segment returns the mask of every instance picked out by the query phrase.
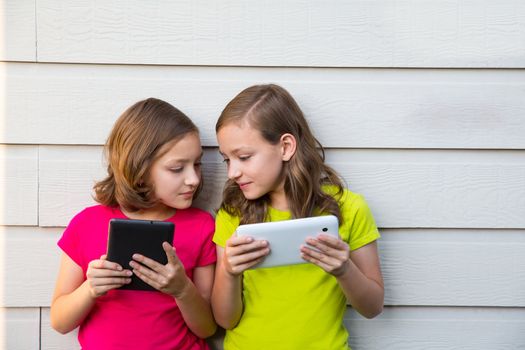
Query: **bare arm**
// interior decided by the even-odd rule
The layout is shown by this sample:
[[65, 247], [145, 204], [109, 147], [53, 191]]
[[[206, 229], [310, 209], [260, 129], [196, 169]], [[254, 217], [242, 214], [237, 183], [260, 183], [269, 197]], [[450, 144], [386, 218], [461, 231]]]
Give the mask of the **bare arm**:
[[160, 264], [153, 260], [137, 254], [133, 255], [133, 259], [146, 266], [143, 266], [135, 262], [131, 263], [134, 273], [145, 282], [149, 284], [160, 291], [170, 295], [174, 297], [185, 321], [192, 332], [201, 338], [205, 338], [214, 334], [217, 327], [210, 306], [210, 297], [213, 284], [214, 272], [214, 265], [194, 268], [194, 283], [189, 279], [185, 272], [184, 267], [177, 256], [173, 247], [165, 241], [163, 247], [168, 258], [168, 264], [164, 265]]
[[382, 312], [384, 300], [384, 288], [377, 248], [377, 243], [373, 242], [354, 251], [350, 252], [347, 244], [340, 239], [331, 237], [326, 235], [320, 235], [316, 238], [309, 239], [307, 242], [321, 251], [317, 252], [305, 246], [301, 248], [304, 259], [311, 262], [322, 268], [327, 272], [335, 276], [347, 299], [356, 310], [362, 315], [368, 318], [373, 318]]
[[243, 310], [242, 295], [242, 275], [245, 270], [261, 261], [269, 252], [268, 243], [265, 241], [255, 241], [250, 237], [240, 237], [232, 236], [227, 242], [225, 248], [217, 246], [217, 267], [215, 277], [215, 281], [212, 294], [212, 307], [217, 323], [226, 329], [231, 329], [235, 327], [241, 318]]
[[85, 281], [82, 269], [67, 254], [63, 253], [50, 311], [51, 324], [54, 329], [63, 334], [67, 333], [79, 326], [94, 306], [96, 298], [107, 293], [111, 289], [117, 288], [126, 283], [130, 282], [129, 276], [132, 274], [129, 270], [123, 270], [119, 265], [105, 260], [104, 254], [99, 260], [95, 260], [90, 263], [87, 274], [87, 278]]

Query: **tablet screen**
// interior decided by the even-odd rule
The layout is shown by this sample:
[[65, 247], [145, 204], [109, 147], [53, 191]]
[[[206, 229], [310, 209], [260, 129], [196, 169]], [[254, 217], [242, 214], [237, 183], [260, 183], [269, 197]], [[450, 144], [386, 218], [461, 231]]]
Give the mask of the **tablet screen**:
[[270, 252], [262, 262], [250, 268], [257, 268], [309, 263], [301, 258], [300, 246], [306, 243], [306, 237], [314, 237], [321, 233], [338, 237], [338, 218], [332, 215], [322, 216], [263, 223], [241, 225], [237, 227], [236, 234], [239, 236], [250, 236], [258, 240], [265, 240], [269, 242]]
[[[162, 264], [167, 264], [167, 257], [165, 252], [162, 247], [163, 242], [173, 243], [174, 230], [175, 226], [172, 222], [145, 220], [117, 219], [111, 219], [109, 223], [109, 232], [108, 241], [107, 260], [118, 263], [125, 269], [133, 270], [129, 265], [133, 254], [137, 253], [152, 259]], [[131, 283], [124, 285], [119, 289], [140, 290], [156, 290], [133, 274]]]

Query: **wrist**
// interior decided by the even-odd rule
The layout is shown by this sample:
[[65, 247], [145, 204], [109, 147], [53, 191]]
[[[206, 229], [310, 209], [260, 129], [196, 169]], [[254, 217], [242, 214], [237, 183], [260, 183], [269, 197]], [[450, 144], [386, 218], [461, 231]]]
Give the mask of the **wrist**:
[[350, 258], [348, 258], [337, 271], [334, 271], [333, 275], [338, 279], [344, 278], [348, 276], [351, 272], [352, 267], [352, 263]]
[[88, 280], [85, 280], [81, 287], [82, 287], [83, 293], [89, 301], [94, 303], [98, 297], [96, 294], [95, 290], [94, 290], [90, 287], [89, 282]]
[[181, 300], [185, 298], [189, 295], [191, 294], [191, 288], [193, 284], [190, 279], [186, 276], [185, 282], [182, 288], [178, 291], [172, 294], [173, 297], [178, 300]]

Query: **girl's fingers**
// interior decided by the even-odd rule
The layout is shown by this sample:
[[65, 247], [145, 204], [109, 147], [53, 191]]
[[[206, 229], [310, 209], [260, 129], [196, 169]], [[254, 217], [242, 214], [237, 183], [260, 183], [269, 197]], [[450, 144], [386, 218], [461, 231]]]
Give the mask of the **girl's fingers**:
[[244, 271], [255, 265], [259, 263], [264, 259], [262, 258], [258, 258], [260, 259], [253, 260], [247, 263], [240, 265], [238, 265], [236, 266], [238, 270], [243, 271]]
[[269, 248], [263, 248], [258, 250], [247, 253], [241, 255], [237, 255], [229, 258], [230, 265], [239, 266], [243, 264], [248, 264], [253, 261], [255, 260], [259, 260], [263, 258], [267, 255], [269, 254], [270, 250]]
[[144, 276], [146, 276], [151, 279], [154, 279], [158, 274], [158, 273], [152, 270], [147, 267], [140, 264], [134, 261], [133, 261], [129, 263], [131, 264], [130, 265], [133, 269], [133, 273], [135, 274], [139, 273]]
[[330, 256], [317, 251], [306, 246], [302, 246], [301, 249], [302, 254], [325, 264], [332, 265], [336, 265], [339, 260], [336, 259]]
[[[146, 266], [150, 269], [158, 272], [161, 271], [164, 266], [156, 261], [140, 254], [133, 254], [132, 258], [136, 261]], [[131, 263], [130, 261], [130, 266], [134, 267]]]
[[166, 254], [168, 261], [169, 264], [176, 264], [180, 261], [177, 255], [176, 256], [175, 248], [172, 246], [167, 242], [163, 242], [162, 246]]
[[[338, 259], [342, 259], [346, 260], [349, 256], [349, 252], [348, 245], [341, 240], [337, 238], [332, 237], [323, 235], [322, 237], [316, 238], [308, 238], [306, 241], [307, 244], [319, 250], [320, 252]], [[327, 237], [330, 240], [326, 240]]]
[[116, 285], [120, 287], [121, 286], [125, 284], [127, 284], [131, 282], [131, 278], [118, 277], [114, 277], [112, 278], [100, 278], [94, 279], [91, 281], [91, 285], [96, 288], [96, 287], [107, 286], [111, 286]]
[[256, 240], [249, 243], [247, 243], [240, 245], [226, 247], [226, 254], [231, 257], [236, 256], [242, 255], [253, 251], [257, 251], [262, 249], [268, 247], [268, 242], [264, 240]]
[[247, 244], [254, 242], [254, 240], [252, 237], [248, 236], [239, 236], [233, 235], [227, 240], [226, 245], [226, 246], [231, 247], [240, 245]]
[[153, 287], [159, 291], [161, 287], [159, 283], [147, 273], [151, 271], [143, 268], [137, 269], [134, 268], [133, 273], [143, 281], [149, 285]]
[[90, 267], [96, 269], [106, 269], [111, 270], [122, 271], [123, 270], [121, 266], [119, 264], [102, 259], [97, 259], [99, 260], [95, 260], [91, 261], [88, 265], [88, 269]]
[[97, 277], [103, 277], [120, 276], [124, 277], [129, 276], [127, 277], [131, 276], [131, 270], [119, 270], [93, 267], [93, 265], [95, 265], [98, 263], [91, 264], [90, 262], [90, 266], [88, 269], [86, 273], [86, 277], [92, 277], [90, 278]]
[[300, 250], [301, 252], [301, 257], [305, 260], [314, 264], [320, 267], [325, 271], [337, 277], [345, 273], [348, 266], [349, 258], [342, 259], [326, 255], [323, 253], [315, 250], [306, 246], [302, 246]]

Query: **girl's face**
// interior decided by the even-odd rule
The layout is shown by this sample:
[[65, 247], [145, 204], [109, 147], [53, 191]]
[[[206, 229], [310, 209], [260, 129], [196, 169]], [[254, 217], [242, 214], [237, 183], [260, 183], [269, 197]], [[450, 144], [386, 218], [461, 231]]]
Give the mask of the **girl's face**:
[[279, 207], [278, 203], [282, 203], [284, 196], [283, 161], [282, 146], [280, 143], [273, 145], [263, 138], [259, 131], [251, 127], [246, 122], [239, 125], [235, 123], [230, 123], [220, 128], [217, 134], [217, 138], [219, 145], [219, 150], [227, 164], [228, 178], [235, 181], [247, 199], [254, 200], [268, 193], [269, 194], [272, 206]]
[[194, 194], [201, 180], [201, 164], [202, 150], [199, 135], [195, 133], [189, 133], [175, 143], [168, 143], [161, 148], [160, 152], [165, 152], [162, 156], [154, 161], [151, 167], [149, 177], [149, 181], [153, 185], [155, 198], [159, 200], [159, 205], [151, 209], [159, 212], [165, 212], [174, 209], [184, 209], [191, 206]]

